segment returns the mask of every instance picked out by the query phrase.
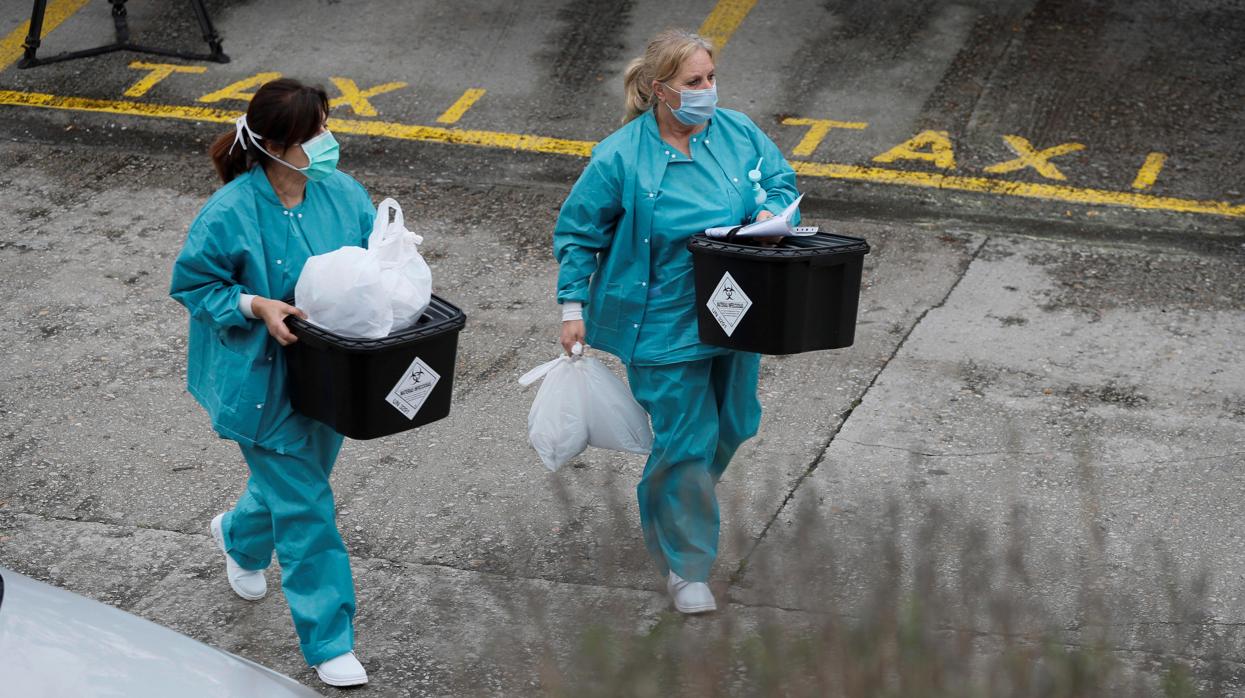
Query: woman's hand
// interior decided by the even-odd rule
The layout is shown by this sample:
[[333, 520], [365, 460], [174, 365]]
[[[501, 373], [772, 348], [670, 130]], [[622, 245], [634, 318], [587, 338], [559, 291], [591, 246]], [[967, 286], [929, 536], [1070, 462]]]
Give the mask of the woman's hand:
[[572, 347], [577, 343], [583, 344], [585, 333], [585, 325], [583, 320], [568, 320], [562, 322], [560, 342], [567, 355], [572, 355]]
[[285, 323], [285, 318], [291, 315], [306, 319], [306, 315], [302, 310], [283, 302], [256, 296], [253, 300], [251, 308], [253, 314], [264, 322], [270, 334], [281, 346], [286, 346], [297, 341], [297, 337], [289, 330]]
[[[779, 244], [782, 240], [782, 236], [774, 236], [772, 237], [762, 237], [756, 238], [758, 242], [765, 246], [771, 246]], [[760, 222], [774, 217], [773, 213], [767, 210], [763, 210], [755, 217], [755, 222]]]

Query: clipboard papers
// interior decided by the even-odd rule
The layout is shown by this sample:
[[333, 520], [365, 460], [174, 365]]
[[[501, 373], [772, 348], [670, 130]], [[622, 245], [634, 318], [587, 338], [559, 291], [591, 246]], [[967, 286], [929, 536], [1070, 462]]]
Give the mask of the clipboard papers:
[[814, 235], [818, 232], [818, 228], [814, 226], [792, 226], [791, 221], [798, 209], [799, 204], [803, 197], [802, 193], [779, 215], [768, 219], [741, 226], [722, 226], [709, 228], [704, 231], [709, 238], [738, 238], [804, 236]]

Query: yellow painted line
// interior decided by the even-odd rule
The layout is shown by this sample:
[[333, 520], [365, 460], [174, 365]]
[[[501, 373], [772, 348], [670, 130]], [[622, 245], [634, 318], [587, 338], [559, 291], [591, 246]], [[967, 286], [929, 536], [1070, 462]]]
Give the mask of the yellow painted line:
[[140, 97], [146, 95], [151, 89], [174, 73], [193, 74], [202, 74], [206, 72], [207, 68], [203, 66], [187, 66], [172, 64], [151, 63], [140, 61], [132, 61], [128, 67], [135, 70], [148, 70], [148, 74], [133, 84], [123, 94], [128, 97]]
[[[331, 130], [342, 133], [418, 141], [469, 145], [588, 157], [595, 142], [500, 132], [412, 125], [379, 121], [330, 118], [328, 124]], [[103, 113], [222, 123], [231, 123], [244, 112], [207, 107], [168, 105], [127, 101], [58, 96], [47, 94], [0, 90], [0, 105], [35, 107], [82, 112]]]
[[[23, 47], [30, 28], [30, 22], [28, 18], [8, 35], [0, 40], [0, 71], [5, 70], [24, 55]], [[46, 8], [42, 29], [43, 38], [88, 3], [88, 0], [51, 0]], [[19, 3], [28, 8], [31, 3]]]
[[[1245, 218], [1245, 204], [1162, 197], [1147, 194], [1011, 181], [1007, 180], [840, 164], [791, 161], [794, 171], [804, 176], [1032, 198], [1090, 205], [1102, 205]], [[415, 141], [444, 143], [588, 157], [596, 142], [500, 132], [411, 125], [378, 121], [331, 118], [328, 126], [336, 132]], [[102, 113], [220, 123], [231, 123], [243, 112], [197, 106], [183, 106], [59, 96], [48, 94], [0, 90], [0, 105], [46, 108], [79, 112]]]
[[1166, 155], [1159, 152], [1151, 152], [1140, 169], [1132, 185], [1133, 189], [1143, 190], [1151, 188], [1155, 182], [1166, 161]]
[[1193, 200], [1117, 191], [1082, 188], [1060, 185], [1027, 183], [990, 178], [984, 178], [847, 165], [795, 161], [791, 163], [798, 175], [932, 188], [1050, 200], [1079, 204], [1120, 206], [1141, 209], [1217, 215], [1231, 217], [1245, 217], [1245, 204], [1233, 204], [1226, 202]]
[[1031, 167], [1045, 178], [1062, 181], [1067, 179], [1050, 160], [1054, 157], [1082, 150], [1086, 147], [1079, 143], [1064, 143], [1039, 151], [1024, 137], [1004, 134], [1003, 139], [1018, 157], [1009, 161], [989, 166], [984, 169], [985, 173], [999, 174], [1012, 172]]
[[466, 90], [460, 98], [449, 108], [437, 118], [437, 123], [449, 124], [453, 124], [460, 120], [463, 115], [486, 93], [486, 89], [473, 88]]
[[341, 93], [341, 96], [330, 100], [329, 106], [330, 110], [343, 105], [349, 105], [356, 115], [372, 117], [379, 115], [376, 109], [370, 102], [370, 98], [405, 88], [409, 84], [405, 82], [389, 82], [361, 91], [353, 79], [338, 77], [331, 77], [330, 79]]
[[825, 119], [817, 119], [788, 117], [781, 122], [785, 125], [798, 126], [810, 126], [809, 130], [792, 151], [792, 155], [804, 157], [813, 153], [832, 128], [836, 128], [862, 130], [868, 128], [868, 122], [847, 122]]
[[757, 0], [719, 0], [698, 31], [700, 35], [711, 40], [717, 51], [721, 51], [726, 45], [745, 18], [756, 4]]

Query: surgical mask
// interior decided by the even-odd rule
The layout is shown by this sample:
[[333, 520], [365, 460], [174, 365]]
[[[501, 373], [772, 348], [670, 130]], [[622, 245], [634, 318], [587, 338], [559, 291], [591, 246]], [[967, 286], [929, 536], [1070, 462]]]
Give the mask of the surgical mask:
[[300, 145], [310, 163], [305, 167], [297, 167], [271, 153], [258, 142], [263, 137], [258, 135], [247, 124], [245, 114], [236, 121], [236, 131], [234, 145], [240, 144], [245, 151], [247, 137], [261, 152], [280, 163], [303, 174], [311, 181], [323, 181], [336, 170], [339, 159], [340, 146], [331, 132], [327, 130]]
[[699, 90], [675, 90], [665, 83], [661, 83], [668, 88], [679, 93], [681, 97], [681, 107], [675, 111], [667, 102], [666, 105], [676, 119], [685, 125], [690, 126], [700, 125], [706, 122], [714, 115], [718, 99], [717, 95], [716, 84], [708, 88]]

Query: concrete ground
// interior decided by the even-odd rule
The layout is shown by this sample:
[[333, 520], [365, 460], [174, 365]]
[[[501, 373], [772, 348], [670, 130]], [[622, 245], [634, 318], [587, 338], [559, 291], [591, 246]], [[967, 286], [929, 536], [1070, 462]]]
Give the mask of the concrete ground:
[[[238, 496], [247, 472], [235, 445], [217, 438], [185, 389], [185, 312], [166, 296], [170, 269], [191, 218], [218, 184], [203, 153], [261, 72], [322, 81], [335, 98], [343, 163], [376, 197], [395, 196], [425, 243], [437, 291], [465, 310], [450, 418], [401, 435], [346, 445], [333, 476], [340, 526], [352, 555], [359, 597], [358, 644], [376, 695], [536, 695], [556, 685], [546, 658], [569, 663], [591, 622], [642, 635], [671, 620], [663, 587], [642, 546], [633, 492], [644, 458], [591, 450], [559, 474], [547, 474], [525, 440], [531, 396], [515, 379], [557, 353], [550, 233], [559, 205], [586, 160], [576, 151], [617, 127], [622, 67], [655, 31], [671, 24], [726, 32], [718, 62], [723, 105], [747, 111], [800, 166], [808, 222], [869, 241], [854, 347], [764, 360], [760, 390], [766, 418], [722, 481], [723, 550], [712, 582], [724, 607], [714, 618], [687, 620], [682, 632], [710, 635], [723, 625], [816, 624], [825, 612], [866, 618], [880, 587], [933, 594], [953, 629], [973, 632], [986, 657], [1011, 641], [986, 599], [1023, 599], [1024, 631], [1047, 631], [1069, 648], [1101, 643], [1140, 690], [1155, 691], [1172, 661], [1186, 666], [1205, 695], [1237, 695], [1245, 685], [1245, 514], [1245, 365], [1242, 361], [1245, 139], [1245, 8], [1233, 3], [916, 2], [902, 4], [763, 0], [733, 15], [712, 2], [208, 2], [232, 62], [211, 64], [121, 53], [20, 71], [0, 53], [0, 353], [0, 564], [128, 610], [321, 687], [301, 660], [281, 594], [248, 604], [230, 593], [206, 525]], [[196, 29], [173, 3], [134, 3], [130, 24], [150, 41], [200, 51]], [[90, 1], [49, 33], [42, 55], [109, 40], [108, 4]], [[26, 3], [7, 3], [0, 13], [0, 36], [19, 31]], [[143, 86], [156, 63], [192, 67]], [[899, 145], [925, 131], [936, 135], [893, 156]], [[485, 92], [456, 113], [466, 90]]]

